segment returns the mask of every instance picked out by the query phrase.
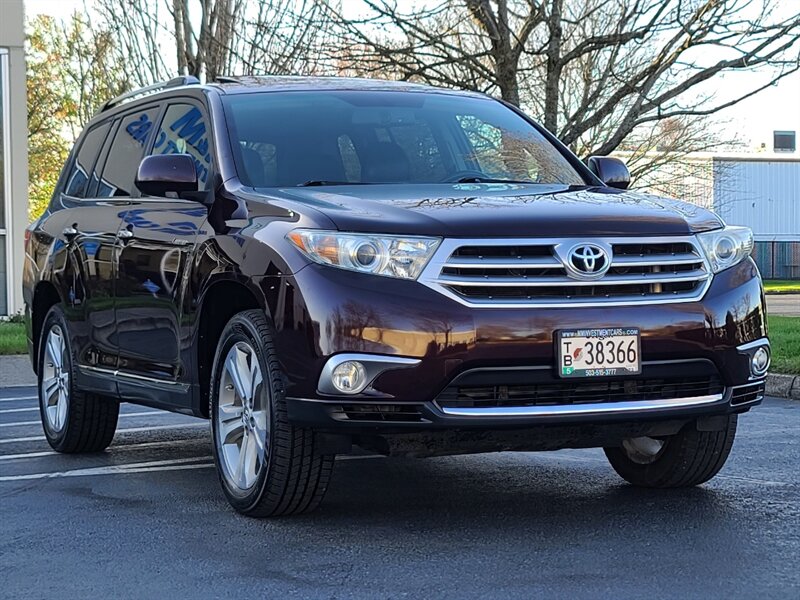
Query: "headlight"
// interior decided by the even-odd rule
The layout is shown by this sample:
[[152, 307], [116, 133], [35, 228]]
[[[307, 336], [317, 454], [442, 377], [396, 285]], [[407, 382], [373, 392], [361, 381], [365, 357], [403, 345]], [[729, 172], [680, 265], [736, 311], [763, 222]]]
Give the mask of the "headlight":
[[289, 233], [286, 237], [312, 260], [318, 263], [366, 273], [408, 279], [416, 279], [422, 271], [440, 242], [439, 238], [428, 238], [344, 233], [329, 231], [307, 230], [298, 229]]
[[751, 230], [746, 227], [727, 226], [722, 229], [701, 233], [697, 236], [711, 265], [713, 272], [717, 273], [742, 261], [751, 254], [753, 247], [753, 235]]

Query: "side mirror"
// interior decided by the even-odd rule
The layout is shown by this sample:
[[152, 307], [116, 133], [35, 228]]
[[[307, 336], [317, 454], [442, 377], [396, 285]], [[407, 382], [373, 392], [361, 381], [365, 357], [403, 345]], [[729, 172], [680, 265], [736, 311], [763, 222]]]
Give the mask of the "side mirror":
[[602, 181], [608, 186], [619, 189], [628, 189], [631, 180], [630, 174], [624, 162], [616, 158], [605, 156], [593, 156], [588, 158], [587, 163], [588, 168]]
[[154, 155], [146, 157], [140, 163], [134, 183], [143, 194], [160, 197], [174, 196], [178, 197], [184, 192], [198, 192], [198, 178], [194, 159], [189, 154], [168, 154], [164, 155]]

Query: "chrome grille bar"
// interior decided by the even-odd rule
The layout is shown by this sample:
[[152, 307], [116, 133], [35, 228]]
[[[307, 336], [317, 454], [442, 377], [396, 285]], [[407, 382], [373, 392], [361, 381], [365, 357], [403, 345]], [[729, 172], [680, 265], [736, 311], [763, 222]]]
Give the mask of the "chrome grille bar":
[[[693, 236], [595, 238], [591, 240], [563, 238], [553, 239], [521, 238], [474, 239], [445, 239], [420, 277], [420, 282], [465, 305], [477, 307], [537, 307], [660, 304], [690, 301], [701, 298], [711, 283], [712, 272], [701, 249]], [[610, 269], [602, 278], [592, 280], [578, 279], [565, 268], [557, 248], [588, 241], [603, 244], [612, 251]]]
[[476, 258], [450, 257], [445, 266], [464, 268], [558, 268], [562, 267], [561, 263], [555, 257], [531, 258]]
[[695, 255], [684, 256], [668, 255], [648, 255], [647, 257], [635, 256], [614, 256], [612, 263], [612, 268], [616, 266], [623, 266], [627, 267], [638, 266], [648, 266], [656, 264], [667, 266], [676, 265], [695, 264], [702, 263], [703, 259]]
[[567, 285], [578, 286], [610, 286], [623, 284], [634, 285], [647, 285], [657, 283], [684, 282], [701, 281], [709, 277], [708, 273], [700, 269], [679, 275], [672, 275], [661, 273], [656, 273], [651, 277], [646, 276], [608, 275], [601, 280], [585, 281], [577, 280], [567, 277], [492, 277], [488, 276], [478, 277], [457, 277], [442, 275], [437, 279], [442, 284], [458, 286], [497, 287], [541, 287]]

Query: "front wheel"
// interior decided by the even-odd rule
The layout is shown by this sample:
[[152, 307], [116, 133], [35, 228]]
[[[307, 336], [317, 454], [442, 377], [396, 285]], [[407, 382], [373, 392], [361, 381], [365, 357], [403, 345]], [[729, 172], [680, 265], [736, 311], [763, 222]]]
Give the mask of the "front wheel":
[[729, 455], [734, 441], [737, 425], [737, 415], [731, 415], [720, 431], [698, 431], [693, 423], [689, 423], [677, 434], [661, 438], [642, 437], [623, 440], [621, 447], [603, 448], [612, 467], [623, 479], [636, 486], [655, 488], [672, 488], [696, 486], [710, 480], [721, 470]]
[[237, 511], [250, 516], [261, 517], [297, 514], [313, 510], [321, 502], [327, 488], [335, 456], [319, 454], [314, 431], [292, 426], [288, 421], [282, 372], [273, 345], [273, 327], [261, 310], [247, 310], [236, 315], [228, 322], [218, 342], [212, 374], [210, 407], [215, 460], [221, 484], [230, 503]]

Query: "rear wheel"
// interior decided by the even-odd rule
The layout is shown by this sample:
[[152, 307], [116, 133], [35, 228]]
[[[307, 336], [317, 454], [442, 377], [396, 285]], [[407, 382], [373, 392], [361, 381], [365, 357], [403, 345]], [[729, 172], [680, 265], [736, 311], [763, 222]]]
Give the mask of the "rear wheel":
[[641, 437], [624, 440], [620, 447], [604, 448], [605, 453], [611, 465], [620, 476], [631, 484], [643, 487], [663, 488], [689, 487], [704, 483], [716, 475], [724, 465], [730, 453], [734, 441], [737, 424], [737, 416], [731, 414], [722, 430], [716, 431], [698, 431], [693, 423], [689, 423], [676, 435], [661, 438]]
[[212, 422], [215, 461], [224, 492], [232, 506], [238, 511], [249, 516], [262, 517], [303, 513], [315, 509], [322, 500], [328, 485], [335, 456], [318, 454], [316, 436], [312, 430], [294, 427], [288, 421], [282, 372], [273, 347], [273, 331], [271, 323], [261, 310], [247, 310], [236, 315], [229, 321], [219, 340], [212, 373], [210, 414]]
[[66, 320], [60, 307], [55, 305], [45, 317], [39, 347], [38, 375], [40, 415], [47, 440], [53, 449], [63, 453], [97, 452], [103, 450], [111, 443], [116, 429], [119, 411], [119, 402], [114, 399], [77, 390], [75, 379], [75, 362], [70, 343]]

